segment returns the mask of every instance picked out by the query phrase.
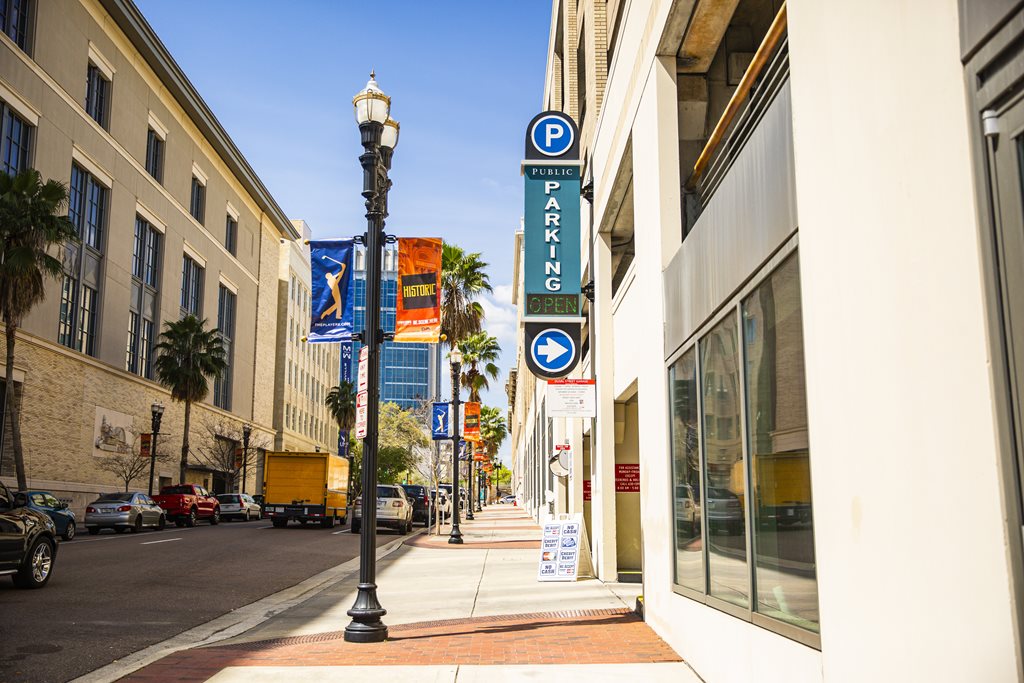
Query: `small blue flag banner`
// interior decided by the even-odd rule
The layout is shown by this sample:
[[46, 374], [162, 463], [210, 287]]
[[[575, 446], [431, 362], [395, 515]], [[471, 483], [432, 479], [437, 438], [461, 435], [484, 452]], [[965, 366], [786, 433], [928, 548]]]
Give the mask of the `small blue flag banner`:
[[442, 440], [451, 438], [451, 415], [450, 404], [446, 402], [434, 402], [432, 405], [432, 417], [431, 422], [432, 436], [433, 440]]
[[350, 239], [310, 240], [311, 274], [311, 317], [310, 332], [307, 338], [309, 343], [327, 343], [350, 342], [353, 331], [354, 295], [352, 284], [354, 241]]
[[353, 361], [353, 343], [350, 341], [344, 341], [341, 343], [340, 380], [349, 383], [353, 383], [353, 375], [352, 371]]

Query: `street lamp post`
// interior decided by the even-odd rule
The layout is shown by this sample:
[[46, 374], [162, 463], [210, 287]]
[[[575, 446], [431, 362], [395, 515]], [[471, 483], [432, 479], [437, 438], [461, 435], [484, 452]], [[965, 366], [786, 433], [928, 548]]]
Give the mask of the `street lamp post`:
[[243, 444], [242, 479], [241, 488], [242, 493], [246, 493], [247, 461], [247, 456], [252, 426], [247, 423], [242, 426]]
[[452, 410], [451, 422], [453, 435], [452, 440], [453, 447], [452, 464], [452, 481], [453, 492], [452, 501], [452, 527], [448, 544], [463, 544], [463, 540], [459, 525], [459, 443], [460, 439], [459, 418], [460, 399], [459, 394], [459, 379], [461, 367], [462, 354], [457, 346], [453, 346], [450, 353], [451, 367], [452, 398], [451, 402]]
[[153, 496], [153, 481], [154, 477], [155, 461], [157, 450], [157, 438], [159, 431], [164, 407], [162, 403], [156, 402], [151, 405], [151, 419], [152, 437], [150, 447], [150, 455], [151, 461], [150, 466], [148, 495]]
[[467, 510], [466, 517], [467, 521], [471, 521], [475, 520], [474, 513], [474, 504], [473, 497], [475, 469], [475, 454], [476, 448], [474, 442], [468, 442], [469, 449], [469, 458], [467, 466]]
[[377, 599], [375, 582], [377, 461], [378, 449], [379, 351], [384, 339], [380, 324], [382, 252], [387, 239], [384, 228], [387, 211], [387, 195], [391, 185], [388, 175], [394, 148], [397, 144], [399, 128], [398, 123], [389, 118], [390, 98], [381, 91], [372, 72], [365, 88], [352, 99], [364, 151], [359, 160], [363, 170], [363, 196], [365, 200], [367, 228], [362, 240], [366, 250], [366, 302], [365, 325], [362, 337], [368, 356], [367, 389], [367, 424], [363, 447], [362, 480], [362, 512], [360, 546], [360, 578], [356, 599], [348, 614], [353, 619], [345, 628], [344, 639], [349, 642], [370, 643], [386, 641], [388, 630], [381, 618], [387, 613]]

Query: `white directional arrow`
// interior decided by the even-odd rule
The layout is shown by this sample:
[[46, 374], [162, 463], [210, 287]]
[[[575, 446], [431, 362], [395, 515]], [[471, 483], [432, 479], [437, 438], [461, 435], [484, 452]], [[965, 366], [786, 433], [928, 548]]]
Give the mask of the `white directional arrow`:
[[537, 356], [544, 355], [546, 358], [546, 362], [550, 364], [552, 360], [557, 359], [570, 349], [558, 343], [554, 339], [548, 338], [543, 346], [537, 346]]

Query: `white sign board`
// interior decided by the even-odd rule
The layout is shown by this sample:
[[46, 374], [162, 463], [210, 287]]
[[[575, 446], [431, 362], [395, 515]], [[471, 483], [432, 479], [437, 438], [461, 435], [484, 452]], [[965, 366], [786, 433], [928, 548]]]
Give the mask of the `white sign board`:
[[367, 389], [368, 381], [368, 347], [364, 346], [360, 348], [357, 376], [357, 391], [363, 392]]
[[596, 416], [596, 402], [595, 379], [560, 379], [547, 381], [547, 417], [580, 418], [592, 418]]
[[583, 536], [582, 531], [583, 522], [581, 514], [575, 514], [570, 519], [548, 520], [542, 526], [543, 530], [538, 571], [538, 581], [575, 581], [577, 577]]
[[358, 439], [366, 438], [368, 418], [368, 394], [366, 390], [362, 390], [357, 393], [355, 436]]

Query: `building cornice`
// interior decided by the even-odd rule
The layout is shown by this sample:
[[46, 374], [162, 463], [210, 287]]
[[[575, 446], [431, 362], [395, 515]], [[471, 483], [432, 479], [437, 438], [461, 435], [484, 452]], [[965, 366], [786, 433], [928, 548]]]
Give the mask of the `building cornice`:
[[172, 96], [179, 104], [242, 184], [276, 226], [280, 233], [293, 239], [301, 238], [281, 208], [239, 150], [218, 120], [139, 10], [131, 0], [98, 0], [150, 66]]

